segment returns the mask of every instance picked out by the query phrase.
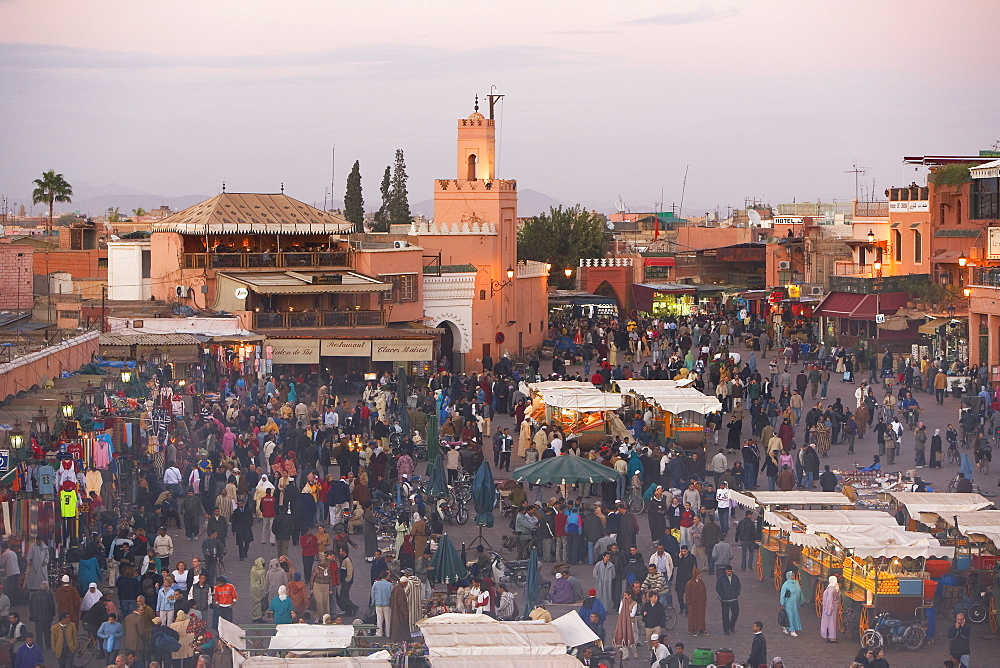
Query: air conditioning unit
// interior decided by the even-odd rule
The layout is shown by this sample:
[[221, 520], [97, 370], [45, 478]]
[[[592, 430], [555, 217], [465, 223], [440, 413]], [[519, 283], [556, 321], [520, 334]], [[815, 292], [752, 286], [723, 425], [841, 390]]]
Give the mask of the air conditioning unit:
[[825, 288], [822, 286], [811, 286], [809, 294], [813, 296], [821, 296], [825, 294]]
[[409, 247], [408, 241], [404, 240], [394, 240], [393, 243], [393, 247], [398, 249], [401, 248], [405, 248]]
[[178, 285], [175, 289], [176, 296], [180, 298], [186, 298], [189, 296], [190, 288], [189, 286]]
[[778, 265], [779, 270], [790, 270], [791, 268], [791, 262], [789, 261], [779, 261], [779, 267]]

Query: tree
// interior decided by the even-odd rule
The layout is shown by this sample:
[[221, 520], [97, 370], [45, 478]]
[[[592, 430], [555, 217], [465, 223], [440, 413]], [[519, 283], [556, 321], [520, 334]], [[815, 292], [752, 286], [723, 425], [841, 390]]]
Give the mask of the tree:
[[147, 212], [144, 208], [140, 207], [138, 208], [133, 210], [132, 212], [136, 219], [146, 215], [148, 213]]
[[569, 286], [572, 280], [565, 277], [564, 269], [577, 267], [580, 257], [603, 257], [607, 247], [608, 239], [605, 216], [589, 212], [578, 205], [566, 209], [551, 207], [549, 212], [528, 219], [518, 234], [518, 259], [536, 260], [553, 264], [549, 279], [550, 284]]
[[395, 162], [392, 175], [389, 211], [389, 219], [390, 225], [410, 225], [412, 218], [408, 202], [407, 179], [403, 149], [397, 149], [395, 155]]
[[359, 161], [356, 161], [349, 175], [348, 174], [344, 200], [344, 215], [347, 220], [354, 224], [354, 231], [357, 233], [364, 233], [364, 202], [362, 188], [362, 181], [360, 171]]
[[72, 186], [67, 182], [62, 174], [57, 174], [53, 169], [43, 173], [42, 178], [34, 180], [35, 189], [32, 194], [32, 204], [49, 204], [49, 215], [47, 225], [47, 234], [51, 235], [55, 202], [70, 202], [73, 194]]
[[122, 222], [122, 217], [119, 211], [119, 207], [109, 207], [107, 211], [107, 216], [108, 222], [114, 223]]
[[378, 232], [388, 232], [390, 223], [390, 204], [392, 196], [391, 177], [391, 168], [387, 166], [384, 173], [380, 188], [382, 204], [374, 217], [373, 231]]

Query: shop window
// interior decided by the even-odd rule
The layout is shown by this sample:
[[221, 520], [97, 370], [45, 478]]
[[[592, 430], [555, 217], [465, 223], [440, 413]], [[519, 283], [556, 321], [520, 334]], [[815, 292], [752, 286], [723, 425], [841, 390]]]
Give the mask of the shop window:
[[894, 257], [896, 262], [902, 262], [902, 233], [898, 230], [893, 230], [894, 253]]
[[913, 249], [914, 263], [918, 264], [922, 263], [922, 236], [921, 232], [917, 230], [913, 230]]
[[381, 282], [392, 284], [392, 289], [380, 292], [380, 301], [383, 303], [400, 303], [417, 301], [416, 274], [400, 274], [398, 275], [381, 275], [376, 278]]
[[983, 179], [973, 179], [970, 188], [970, 208], [969, 217], [974, 220], [987, 219], [994, 219], [1000, 217], [1000, 178], [987, 178]]

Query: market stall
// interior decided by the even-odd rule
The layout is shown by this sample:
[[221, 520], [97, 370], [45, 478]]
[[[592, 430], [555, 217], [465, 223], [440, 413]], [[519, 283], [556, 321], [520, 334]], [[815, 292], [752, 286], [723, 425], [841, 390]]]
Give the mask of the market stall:
[[[853, 524], [833, 528], [825, 527], [806, 533], [794, 533], [789, 537], [792, 543], [840, 557], [842, 566], [841, 605], [842, 614], [841, 629], [850, 633], [856, 615], [859, 636], [869, 629], [878, 613], [887, 612], [895, 619], [926, 621], [928, 634], [934, 636], [934, 609], [933, 600], [937, 585], [927, 567], [928, 560], [949, 560], [954, 557], [955, 547], [944, 545], [927, 533], [905, 531], [897, 526], [878, 522], [863, 525]], [[908, 649], [919, 648], [923, 643], [922, 632], [911, 638], [917, 645]]]
[[576, 438], [582, 447], [592, 445], [609, 433], [609, 417], [623, 405], [620, 395], [605, 393], [594, 387], [591, 383], [575, 381], [544, 381], [538, 383], [522, 384], [521, 391], [530, 397], [531, 405], [526, 414], [538, 422], [546, 424], [556, 424], [568, 438]]
[[631, 397], [630, 401], [639, 408], [651, 408], [653, 413], [653, 423], [665, 439], [674, 439], [682, 449], [689, 450], [704, 448], [705, 444], [704, 415], [720, 411], [722, 407], [718, 398], [704, 394], [692, 386], [693, 380], [619, 380], [616, 384], [623, 396]]
[[982, 495], [975, 493], [950, 493], [916, 492], [888, 490], [882, 493], [883, 499], [888, 505], [888, 510], [898, 516], [909, 530], [916, 530], [921, 522], [921, 513], [931, 513], [949, 517], [958, 513], [968, 513], [994, 507], [994, 503]]

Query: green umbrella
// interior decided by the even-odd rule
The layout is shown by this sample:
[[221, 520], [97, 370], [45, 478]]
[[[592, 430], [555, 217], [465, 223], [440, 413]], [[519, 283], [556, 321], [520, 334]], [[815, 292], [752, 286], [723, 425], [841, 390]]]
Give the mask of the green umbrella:
[[535, 463], [520, 467], [513, 472], [513, 479], [519, 481], [526, 481], [533, 484], [571, 484], [585, 482], [610, 482], [618, 480], [618, 473], [612, 469], [605, 467], [587, 459], [573, 455], [564, 455], [545, 459]]
[[432, 582], [450, 584], [454, 584], [467, 577], [468, 573], [456, 549], [451, 543], [448, 537], [445, 533], [439, 541], [438, 546], [431, 559], [430, 565], [433, 569], [428, 577]]
[[438, 496], [446, 493], [448, 489], [446, 474], [445, 469], [444, 458], [439, 452], [431, 464], [429, 474], [427, 491], [430, 496]]
[[406, 436], [411, 435], [411, 427], [410, 418], [408, 412], [408, 404], [409, 392], [407, 388], [407, 377], [404, 367], [397, 367], [397, 401], [399, 413], [399, 420], [403, 435]]
[[522, 614], [522, 619], [528, 619], [529, 613], [539, 604], [540, 586], [539, 561], [537, 548], [532, 548], [529, 559], [525, 589], [526, 604]]
[[472, 495], [476, 511], [475, 524], [484, 527], [491, 528], [494, 523], [493, 508], [496, 501], [496, 486], [490, 465], [484, 460], [477, 471], [472, 486]]
[[427, 427], [427, 465], [426, 474], [430, 477], [436, 460], [440, 455], [439, 429], [437, 415], [433, 414], [428, 418]]

